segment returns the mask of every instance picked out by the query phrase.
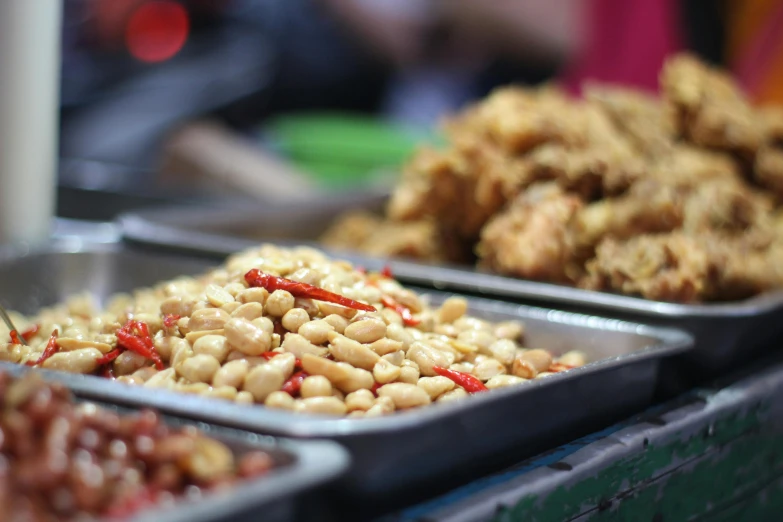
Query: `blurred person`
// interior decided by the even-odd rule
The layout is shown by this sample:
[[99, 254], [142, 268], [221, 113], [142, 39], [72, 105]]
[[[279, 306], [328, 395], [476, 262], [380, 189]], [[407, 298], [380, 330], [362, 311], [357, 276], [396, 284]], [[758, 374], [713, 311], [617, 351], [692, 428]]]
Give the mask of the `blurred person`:
[[471, 99], [482, 96], [495, 85], [512, 82], [534, 84], [554, 78], [575, 94], [585, 80], [619, 83], [648, 90], [656, 90], [658, 72], [667, 56], [682, 48], [681, 21], [676, 0], [496, 0], [485, 2], [468, 0], [319, 0], [331, 9], [349, 31], [395, 71], [384, 104], [385, 111], [394, 118], [420, 125], [432, 124], [443, 113], [453, 111]]

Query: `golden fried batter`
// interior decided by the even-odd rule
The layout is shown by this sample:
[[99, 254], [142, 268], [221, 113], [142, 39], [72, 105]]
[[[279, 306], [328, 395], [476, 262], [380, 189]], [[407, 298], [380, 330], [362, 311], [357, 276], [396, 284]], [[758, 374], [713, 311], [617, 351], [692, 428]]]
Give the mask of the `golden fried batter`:
[[332, 249], [360, 251], [379, 257], [394, 257], [411, 258], [432, 261], [444, 261], [443, 252], [439, 244], [437, 231], [433, 222], [424, 220], [419, 221], [397, 222], [387, 221], [370, 213], [361, 211], [342, 216], [321, 238], [321, 243]]
[[720, 149], [735, 152], [745, 157], [752, 158], [762, 141], [762, 134], [750, 105], [735, 82], [726, 74], [711, 68], [691, 55], [683, 54], [669, 60], [664, 66], [661, 76], [661, 84], [670, 124], [678, 135], [698, 146]]
[[472, 261], [474, 250], [481, 266], [505, 275], [561, 283], [664, 300], [688, 302], [742, 298], [783, 284], [783, 211], [774, 207], [783, 202], [783, 107], [754, 108], [729, 76], [684, 53], [667, 61], [660, 75], [661, 93], [659, 98], [617, 86], [586, 85], [584, 99], [572, 98], [556, 88], [504, 87], [445, 122], [447, 146], [444, 150], [422, 149], [410, 160], [387, 208], [387, 221], [342, 222], [344, 243], [378, 255], [405, 255], [456, 262]]
[[508, 275], [552, 282], [573, 282], [576, 276], [572, 262], [572, 248], [569, 242], [569, 223], [582, 207], [582, 203], [577, 197], [564, 193], [551, 186], [537, 188], [517, 197], [504, 212], [497, 214], [483, 230], [481, 240], [476, 249], [480, 266]]
[[673, 139], [674, 133], [671, 123], [665, 118], [661, 101], [650, 95], [629, 89], [597, 84], [591, 84], [584, 87], [585, 95], [587, 100], [597, 106], [605, 112], [617, 128], [619, 132], [625, 135], [637, 152], [649, 158], [654, 158], [669, 154], [674, 147]]
[[660, 301], [695, 302], [714, 292], [719, 276], [720, 259], [715, 258], [696, 238], [682, 234], [641, 235], [624, 242], [609, 238], [602, 242], [596, 250], [596, 257], [587, 264], [588, 275], [579, 283], [580, 287], [595, 290], [609, 290]]

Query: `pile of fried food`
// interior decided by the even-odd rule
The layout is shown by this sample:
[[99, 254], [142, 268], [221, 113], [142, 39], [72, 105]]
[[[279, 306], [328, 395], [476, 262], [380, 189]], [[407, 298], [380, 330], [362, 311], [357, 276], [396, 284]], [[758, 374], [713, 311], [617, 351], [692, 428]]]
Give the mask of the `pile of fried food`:
[[201, 433], [193, 427], [173, 428], [163, 423], [157, 414], [150, 410], [124, 415], [87, 403], [75, 404], [68, 390], [60, 385], [47, 383], [30, 373], [19, 379], [0, 372], [0, 434], [0, 520], [34, 522], [117, 520], [129, 518], [144, 510], [171, 505], [176, 501], [195, 500], [208, 491], [228, 486], [243, 479], [261, 476], [277, 465], [267, 452], [255, 450], [237, 456], [223, 443]]
[[586, 364], [585, 354], [574, 350], [556, 358], [547, 350], [522, 348], [523, 325], [516, 321], [492, 323], [466, 315], [467, 300], [451, 296], [435, 309], [417, 294], [403, 287], [387, 272], [370, 274], [309, 248], [286, 249], [265, 245], [229, 258], [225, 264], [199, 277], [183, 277], [113, 298], [102, 311], [86, 296], [77, 296], [60, 305], [40, 311], [34, 318], [11, 314], [20, 332], [0, 332], [10, 342], [0, 343], [0, 360], [57, 370], [100, 375], [125, 383], [168, 389], [306, 413], [371, 417], [455, 399], [494, 388], [518, 384]]
[[453, 118], [444, 128], [450, 145], [444, 150], [422, 149], [410, 161], [383, 218], [357, 213], [343, 217], [321, 239], [327, 246], [385, 256], [402, 256], [426, 260], [471, 263], [477, 259], [479, 266], [504, 275], [677, 302], [692, 302], [740, 299], [783, 285], [783, 220], [779, 209], [783, 199], [783, 107], [752, 107], [732, 78], [688, 55], [673, 56], [662, 69], [659, 97], [627, 89], [598, 85], [585, 85], [584, 99], [576, 100], [551, 87], [537, 89], [503, 88]]

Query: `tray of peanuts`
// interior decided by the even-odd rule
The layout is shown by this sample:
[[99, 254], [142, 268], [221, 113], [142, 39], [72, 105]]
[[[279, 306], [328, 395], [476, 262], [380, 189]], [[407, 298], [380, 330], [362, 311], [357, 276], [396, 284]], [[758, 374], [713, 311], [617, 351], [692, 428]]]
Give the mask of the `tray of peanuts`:
[[512, 462], [516, 458], [637, 411], [651, 402], [660, 360], [691, 348], [692, 338], [683, 332], [570, 313], [430, 292], [423, 295], [400, 285], [388, 271], [369, 272], [308, 247], [286, 248], [268, 244], [236, 254], [215, 268], [200, 260], [137, 250], [121, 244], [55, 244], [40, 250], [0, 255], [0, 299], [9, 310], [16, 331], [0, 331], [0, 354], [4, 366], [25, 365], [66, 384], [80, 396], [154, 408], [173, 414], [255, 432], [299, 438], [329, 438], [340, 442], [352, 452], [353, 466], [339, 490], [368, 499], [408, 491], [439, 477], [453, 477], [475, 465]]
[[133, 410], [76, 399], [63, 383], [45, 381], [36, 371], [18, 368], [14, 371], [0, 371], [0, 406], [3, 414], [0, 420], [3, 436], [0, 456], [0, 520], [29, 522], [123, 520], [138, 522], [179, 521], [255, 520], [253, 513], [264, 512], [264, 520], [295, 520], [296, 511], [294, 499], [336, 477], [348, 468], [348, 454], [336, 444], [325, 441], [302, 442], [285, 441], [205, 424], [186, 425], [179, 419], [162, 416], [150, 409]]

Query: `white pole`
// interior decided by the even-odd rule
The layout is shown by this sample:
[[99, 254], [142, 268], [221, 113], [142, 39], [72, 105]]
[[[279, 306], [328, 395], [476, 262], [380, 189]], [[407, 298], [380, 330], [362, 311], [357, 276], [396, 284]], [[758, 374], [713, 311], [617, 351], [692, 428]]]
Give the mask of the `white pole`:
[[0, 242], [43, 242], [50, 236], [54, 207], [56, 184], [61, 26], [62, 0], [0, 0]]

